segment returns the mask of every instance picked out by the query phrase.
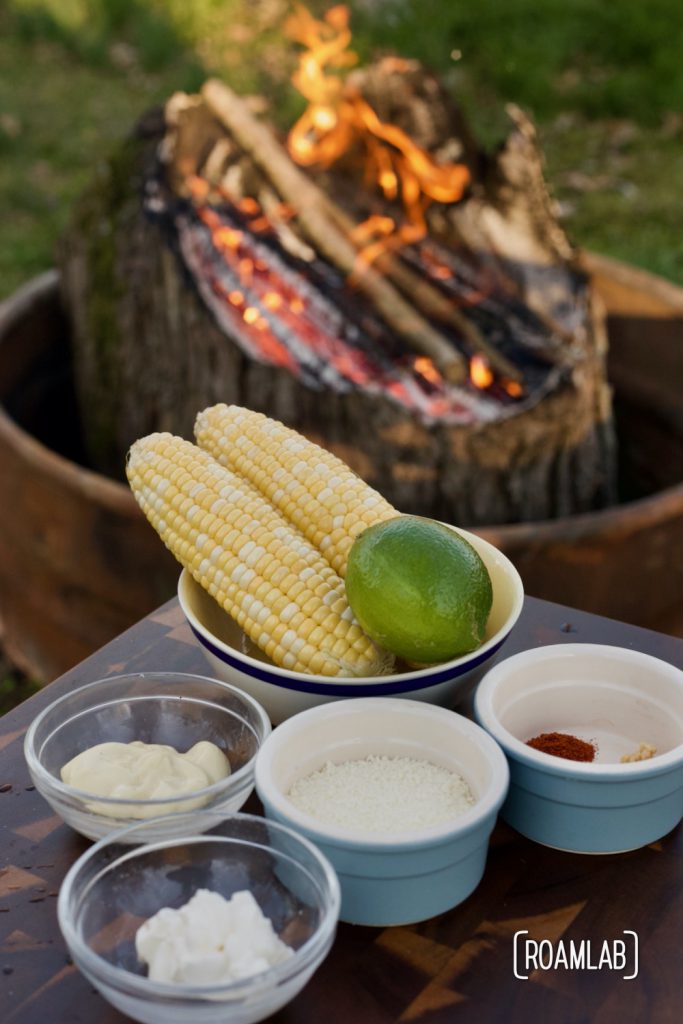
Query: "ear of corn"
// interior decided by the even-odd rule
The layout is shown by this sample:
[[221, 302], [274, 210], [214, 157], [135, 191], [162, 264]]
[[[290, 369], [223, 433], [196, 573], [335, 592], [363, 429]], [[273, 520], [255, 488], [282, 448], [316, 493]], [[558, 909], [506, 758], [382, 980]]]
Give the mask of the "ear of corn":
[[244, 408], [220, 404], [205, 410], [196, 417], [195, 432], [197, 443], [223, 465], [250, 481], [289, 521], [295, 525], [324, 556], [339, 575], [345, 577], [349, 551], [356, 537], [367, 527], [400, 515], [378, 492], [371, 488], [338, 458], [276, 420]]
[[134, 496], [167, 547], [276, 665], [297, 671], [332, 676], [362, 676], [379, 674], [390, 669], [390, 656], [376, 648], [355, 621], [345, 595], [344, 584], [321, 554], [255, 489], [191, 443], [168, 434], [153, 434], [134, 443], [129, 452], [126, 470]]

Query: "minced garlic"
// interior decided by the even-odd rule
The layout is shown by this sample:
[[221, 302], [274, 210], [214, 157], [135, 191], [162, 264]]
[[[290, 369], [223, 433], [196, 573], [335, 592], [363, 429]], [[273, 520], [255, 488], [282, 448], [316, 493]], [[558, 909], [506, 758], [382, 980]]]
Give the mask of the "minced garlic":
[[371, 755], [361, 760], [353, 760], [337, 763], [327, 762], [321, 769], [297, 780], [289, 790], [288, 797], [297, 808], [326, 824], [370, 832], [392, 832], [415, 831], [442, 824], [461, 815], [475, 803], [474, 798], [465, 780], [455, 772], [420, 759]]
[[630, 754], [623, 755], [621, 758], [621, 763], [632, 763], [647, 760], [653, 757], [656, 753], [656, 747], [650, 744], [644, 742], [639, 745], [638, 750]]

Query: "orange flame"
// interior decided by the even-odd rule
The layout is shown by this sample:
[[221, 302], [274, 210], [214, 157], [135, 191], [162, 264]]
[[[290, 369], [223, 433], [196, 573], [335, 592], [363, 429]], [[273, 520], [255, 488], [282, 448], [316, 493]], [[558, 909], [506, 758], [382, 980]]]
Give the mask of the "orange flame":
[[478, 389], [484, 389], [488, 387], [493, 383], [494, 377], [487, 361], [481, 356], [477, 354], [473, 356], [470, 361], [470, 376], [473, 383]]
[[[305, 47], [292, 81], [308, 102], [308, 107], [289, 133], [288, 146], [291, 157], [301, 165], [327, 168], [359, 144], [364, 151], [366, 176], [390, 202], [400, 198], [407, 220], [401, 227], [389, 217], [372, 217], [353, 232], [353, 241], [364, 245], [359, 255], [359, 265], [369, 265], [384, 252], [417, 241], [426, 235], [425, 211], [432, 202], [450, 203], [460, 199], [470, 178], [467, 166], [457, 163], [438, 164], [399, 127], [382, 121], [374, 110], [360, 94], [348, 87], [339, 73], [356, 63], [357, 55], [350, 49], [349, 9], [341, 4], [330, 9], [320, 22], [300, 5], [284, 26], [288, 36]], [[400, 58], [388, 59], [389, 70], [404, 70], [407, 63]]]

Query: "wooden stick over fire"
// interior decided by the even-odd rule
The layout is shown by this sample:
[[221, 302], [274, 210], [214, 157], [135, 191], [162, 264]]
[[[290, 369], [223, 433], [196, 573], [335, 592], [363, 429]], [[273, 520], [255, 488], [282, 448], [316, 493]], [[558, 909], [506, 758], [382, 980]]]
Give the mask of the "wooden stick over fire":
[[[376, 258], [374, 265], [394, 283], [405, 294], [410, 296], [412, 301], [424, 314], [450, 326], [460, 333], [471, 350], [480, 353], [493, 369], [509, 380], [521, 382], [522, 375], [517, 367], [489, 343], [483, 336], [476, 325], [463, 314], [451, 300], [403, 262], [396, 258], [387, 250]], [[345, 213], [325, 195], [323, 199], [327, 206], [331, 217], [345, 230], [350, 233], [354, 226]]]
[[[252, 114], [246, 103], [225, 84], [212, 78], [203, 85], [202, 95], [211, 111], [268, 178], [283, 200], [295, 207], [302, 231], [321, 254], [347, 277], [357, 271], [357, 250], [345, 232], [329, 213], [329, 201], [320, 190], [292, 161], [269, 129]], [[357, 286], [372, 302], [387, 324], [415, 350], [429, 357], [445, 378], [455, 384], [467, 378], [467, 366], [462, 356], [443, 335], [434, 329], [400, 293], [389, 280], [371, 266], [355, 277]]]

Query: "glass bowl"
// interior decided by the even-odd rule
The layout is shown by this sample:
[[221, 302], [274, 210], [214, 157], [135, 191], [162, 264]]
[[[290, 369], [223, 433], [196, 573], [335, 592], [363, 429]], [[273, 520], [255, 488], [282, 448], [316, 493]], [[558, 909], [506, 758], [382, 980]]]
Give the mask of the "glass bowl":
[[[143, 819], [134, 841], [161, 840], [196, 831], [189, 818], [191, 810], [211, 812], [210, 821], [214, 824], [241, 808], [253, 790], [255, 756], [271, 729], [267, 714], [257, 701], [240, 690], [218, 680], [195, 675], [167, 672], [119, 675], [88, 684], [56, 700], [34, 719], [25, 738], [24, 753], [33, 783], [52, 808], [74, 829], [90, 839], [100, 839], [134, 820]], [[112, 741], [129, 743], [134, 740], [170, 745], [183, 752], [203, 739], [214, 743], [223, 750], [231, 764], [231, 775], [195, 793], [159, 800], [108, 799], [73, 787], [61, 781], [60, 770], [73, 757], [95, 744]], [[175, 820], [173, 814], [186, 811], [189, 817]]]
[[[140, 838], [132, 834], [145, 828], [140, 823], [100, 841], [79, 858], [65, 877], [58, 900], [58, 921], [74, 963], [103, 997], [123, 1013], [146, 1024], [208, 1024], [219, 1021], [242, 1024], [263, 1020], [291, 1000], [304, 986], [330, 950], [335, 935], [340, 903], [339, 883], [327, 859], [308, 841], [289, 829], [259, 817], [238, 813], [213, 828], [212, 832], [130, 848]], [[294, 949], [294, 955], [271, 968], [234, 983], [197, 986], [153, 982], [147, 977], [144, 965], [137, 959], [134, 940], [138, 926], [164, 906], [178, 907], [186, 903], [199, 888], [210, 889], [228, 898], [236, 891], [249, 889], [279, 937]], [[213, 827], [213, 815], [200, 816], [187, 814], [187, 827]]]

